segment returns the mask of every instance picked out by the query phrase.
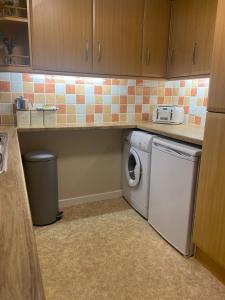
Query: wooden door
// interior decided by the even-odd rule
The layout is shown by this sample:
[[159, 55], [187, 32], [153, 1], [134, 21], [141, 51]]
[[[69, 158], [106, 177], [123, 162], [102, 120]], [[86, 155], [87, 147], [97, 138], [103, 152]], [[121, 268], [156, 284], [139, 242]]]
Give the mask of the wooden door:
[[144, 8], [144, 0], [94, 0], [94, 39], [93, 62], [93, 67], [94, 73], [118, 75], [141, 75], [142, 43], [143, 18]]
[[31, 26], [32, 48], [33, 69], [43, 70], [72, 72], [92, 72], [92, 0], [37, 0], [31, 0]]
[[225, 154], [225, 114], [213, 113], [208, 113], [207, 116], [201, 163], [200, 173], [197, 197], [196, 212], [194, 230], [194, 242], [203, 252], [207, 254], [216, 262], [221, 266], [225, 267]]
[[196, 13], [195, 28], [195, 33], [193, 39], [193, 51], [192, 68], [191, 75], [205, 75], [210, 74], [210, 69], [214, 35], [215, 27], [216, 14], [217, 4], [217, 0], [195, 0], [195, 9]]
[[194, 2], [197, 0], [173, 0], [172, 3], [171, 28], [170, 37], [169, 53], [168, 62], [168, 76], [171, 77], [187, 76], [191, 73], [193, 53], [193, 41], [195, 26], [195, 21], [196, 15]]
[[225, 112], [225, 0], [218, 0], [218, 4], [215, 33], [213, 51], [212, 59], [211, 74], [209, 94], [208, 110], [213, 112]]
[[143, 37], [143, 49], [142, 56], [143, 58], [142, 75], [146, 76], [161, 77], [165, 77], [166, 73], [167, 62], [168, 46], [169, 34], [170, 18], [170, 14], [171, 0], [145, 0], [144, 20]]

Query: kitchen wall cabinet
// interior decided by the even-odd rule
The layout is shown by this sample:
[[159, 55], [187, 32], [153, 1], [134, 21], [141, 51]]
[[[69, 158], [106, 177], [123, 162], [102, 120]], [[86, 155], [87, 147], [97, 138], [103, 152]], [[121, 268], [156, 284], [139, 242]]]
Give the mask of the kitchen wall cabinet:
[[129, 75], [140, 76], [141, 74], [142, 60], [142, 36], [143, 24], [144, 4], [144, 0], [94, 0], [94, 34], [93, 57], [93, 72], [100, 74], [123, 75]]
[[68, 0], [64, 1], [58, 0], [31, 0], [31, 27], [32, 49], [32, 61], [33, 69], [51, 71], [74, 72], [90, 72], [92, 68], [92, 0]]
[[143, 35], [142, 62], [143, 60], [142, 71], [142, 75], [145, 76], [161, 77], [165, 77], [166, 73], [167, 60], [168, 48], [169, 30], [170, 22], [170, 16], [171, 0], [145, 0], [144, 16]]
[[194, 241], [197, 246], [212, 259], [222, 267], [225, 268], [225, 217], [225, 190], [224, 186], [225, 170], [225, 157], [224, 153], [225, 149], [225, 140], [224, 136], [225, 128], [225, 114], [215, 113], [208, 113], [207, 116], [201, 163], [197, 199], [194, 232]]
[[225, 69], [225, 1], [219, 1], [218, 6], [216, 24], [213, 52], [211, 71], [211, 82], [209, 92], [209, 97], [208, 110], [213, 112], [225, 112], [225, 81], [224, 83]]
[[168, 77], [176, 77], [196, 75], [206, 75], [210, 73], [210, 67], [212, 46], [215, 24], [217, 0], [174, 0], [172, 3], [171, 30], [168, 64]]

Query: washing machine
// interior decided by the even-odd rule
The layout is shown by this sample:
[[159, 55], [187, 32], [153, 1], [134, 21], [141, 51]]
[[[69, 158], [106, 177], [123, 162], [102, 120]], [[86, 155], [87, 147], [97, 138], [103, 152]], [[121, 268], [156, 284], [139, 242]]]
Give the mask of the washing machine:
[[129, 202], [131, 206], [141, 214], [144, 218], [148, 219], [149, 193], [150, 178], [151, 156], [152, 142], [154, 135], [145, 132], [139, 131], [132, 131], [124, 137], [123, 159], [123, 197]]

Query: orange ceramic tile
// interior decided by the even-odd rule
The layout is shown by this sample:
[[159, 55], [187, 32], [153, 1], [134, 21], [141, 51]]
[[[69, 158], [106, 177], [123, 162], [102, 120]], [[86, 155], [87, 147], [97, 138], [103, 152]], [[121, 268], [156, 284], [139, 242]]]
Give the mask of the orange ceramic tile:
[[150, 87], [144, 87], [143, 90], [143, 95], [146, 96], [150, 96]]
[[45, 92], [48, 93], [55, 93], [55, 84], [50, 83], [46, 83], [48, 84], [45, 84]]
[[197, 88], [191, 88], [191, 96], [196, 96], [197, 94]]
[[138, 86], [142, 86], [143, 84], [143, 80], [141, 79], [137, 79], [136, 82], [137, 87]]
[[157, 104], [163, 104], [164, 102], [164, 97], [157, 97]]
[[120, 104], [127, 104], [127, 96], [120, 96]]
[[150, 114], [148, 113], [142, 113], [142, 121], [149, 121], [150, 119]]
[[135, 95], [135, 87], [133, 86], [128, 86], [128, 95]]
[[185, 87], [185, 81], [184, 80], [180, 80], [180, 87]]
[[118, 122], [119, 120], [119, 114], [112, 114], [112, 122]]
[[30, 82], [34, 81], [33, 80], [33, 76], [31, 74], [27, 73], [23, 73], [22, 75], [23, 81]]
[[143, 96], [143, 104], [149, 104], [150, 102], [150, 96]]
[[184, 113], [187, 114], [189, 113], [189, 106], [184, 106]]
[[112, 80], [110, 79], [104, 79], [103, 84], [104, 85], [111, 85]]
[[95, 105], [95, 113], [102, 113], [103, 111], [103, 106], [101, 105]]
[[44, 84], [40, 83], [34, 83], [34, 92], [37, 93], [44, 93]]
[[203, 106], [207, 107], [208, 103], [208, 98], [206, 98], [208, 97], [204, 98]]
[[195, 124], [200, 125], [201, 123], [201, 117], [199, 116], [195, 116]]
[[76, 103], [79, 104], [85, 104], [85, 96], [83, 95], [76, 95]]
[[93, 123], [94, 121], [94, 114], [87, 114], [86, 117], [86, 122], [89, 123]]
[[172, 89], [170, 88], [165, 88], [165, 96], [172, 96]]
[[77, 84], [84, 84], [86, 82], [82, 79], [76, 79], [75, 82]]
[[122, 104], [124, 105], [120, 105], [120, 113], [127, 113], [127, 105], [126, 105]]
[[34, 94], [32, 93], [24, 93], [24, 98], [28, 100], [30, 103], [34, 103]]
[[142, 111], [142, 105], [135, 105], [135, 113], [141, 113]]
[[0, 81], [0, 92], [10, 92], [10, 82], [8, 81]]
[[119, 85], [120, 84], [120, 80], [118, 79], [112, 79], [112, 85]]
[[57, 105], [58, 111], [57, 109], [57, 114], [65, 114], [66, 112], [66, 105], [64, 104], [59, 104]]
[[76, 85], [68, 84], [66, 86], [66, 93], [69, 94], [75, 94], [75, 86]]
[[179, 95], [178, 101], [178, 105], [183, 105], [184, 103], [184, 97], [180, 96]]
[[94, 89], [94, 94], [97, 95], [102, 95], [102, 86], [95, 86]]

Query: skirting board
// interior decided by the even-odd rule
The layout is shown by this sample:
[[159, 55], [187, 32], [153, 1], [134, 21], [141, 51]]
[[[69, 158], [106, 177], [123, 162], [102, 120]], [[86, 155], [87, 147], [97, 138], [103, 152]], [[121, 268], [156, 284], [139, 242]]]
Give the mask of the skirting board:
[[61, 208], [73, 206], [77, 204], [86, 203], [104, 200], [117, 199], [122, 196], [122, 190], [115, 190], [117, 191], [105, 192], [106, 193], [93, 194], [82, 196], [74, 198], [63, 199], [59, 200], [59, 207]]

